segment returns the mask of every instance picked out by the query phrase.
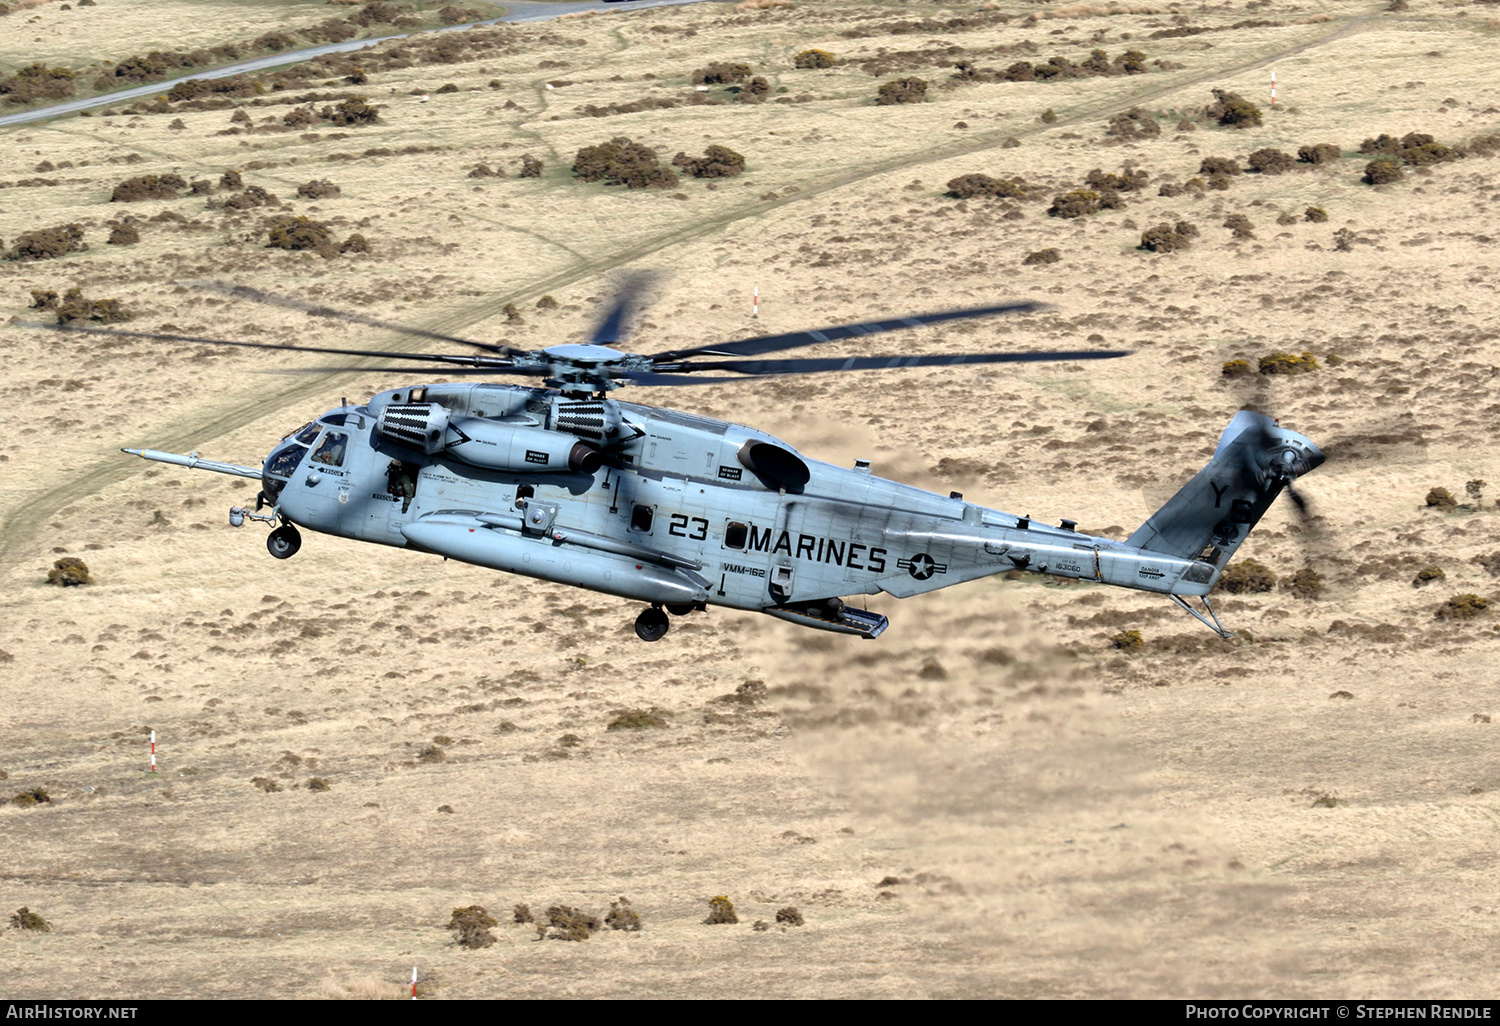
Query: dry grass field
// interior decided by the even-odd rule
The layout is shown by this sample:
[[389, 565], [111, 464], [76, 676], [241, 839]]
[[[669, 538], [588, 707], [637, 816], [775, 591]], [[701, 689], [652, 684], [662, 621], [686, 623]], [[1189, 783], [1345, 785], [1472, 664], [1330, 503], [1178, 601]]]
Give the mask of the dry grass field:
[[[1496, 455], [1500, 161], [1495, 7], [1458, 0], [1095, 5], [797, 2], [619, 11], [398, 44], [208, 103], [166, 100], [0, 130], [0, 250], [36, 230], [76, 223], [88, 248], [51, 259], [0, 261], [0, 731], [0, 798], [44, 788], [50, 803], [0, 805], [0, 913], [28, 907], [53, 931], [0, 930], [7, 997], [401, 997], [416, 965], [424, 997], [1484, 997], [1500, 989], [1500, 722], [1500, 459]], [[1037, 517], [1129, 532], [1206, 458], [1235, 409], [1252, 402], [1326, 446], [1330, 460], [1301, 483], [1317, 516], [1306, 526], [1283, 500], [1240, 551], [1284, 577], [1310, 565], [1326, 585], [1316, 600], [1279, 590], [1224, 597], [1219, 608], [1241, 637], [1222, 643], [1163, 599], [1089, 585], [995, 578], [904, 601], [871, 600], [893, 625], [867, 643], [724, 610], [683, 619], [655, 646], [635, 639], [632, 603], [311, 533], [294, 560], [271, 560], [257, 528], [229, 529], [226, 507], [254, 501], [255, 483], [144, 463], [117, 451], [140, 445], [254, 465], [286, 433], [330, 406], [408, 381], [364, 373], [272, 374], [329, 360], [23, 330], [33, 289], [120, 300], [136, 328], [259, 341], [412, 349], [429, 343], [218, 298], [187, 283], [228, 280], [421, 326], [529, 347], [581, 340], [625, 269], [663, 270], [632, 343], [639, 351], [1027, 296], [1055, 304], [1043, 315], [886, 336], [839, 353], [1107, 347], [1134, 351], [1119, 361], [956, 372], [919, 370], [626, 395], [768, 429], [811, 455]], [[100, 0], [95, 8], [44, 6], [0, 18], [0, 70], [239, 40], [348, 11], [314, 3], [182, 3]], [[743, 176], [640, 191], [573, 180], [576, 151], [621, 135], [671, 155], [721, 143], [746, 156]], [[512, 906], [571, 906], [600, 917], [624, 895], [644, 925], [568, 944], [512, 921]], [[1463, 158], [1402, 166], [1399, 181], [1369, 186], [1361, 143], [1384, 133], [1470, 147]], [[289, 213], [368, 240], [366, 254], [267, 249], [267, 219]], [[1117, 208], [1069, 219], [1046, 211], [1095, 171], [1149, 175]], [[1143, 73], [1008, 82], [1013, 63], [1085, 58], [1141, 52]], [[1202, 161], [1334, 144], [1334, 161], [1212, 180]], [[715, 61], [745, 62], [770, 88], [758, 104], [719, 84], [695, 93], [691, 74]], [[1226, 379], [1223, 364], [1281, 351], [1315, 356], [1314, 373]], [[477, 903], [498, 919], [493, 947], [465, 950], [445, 927], [453, 910]], [[210, 183], [171, 199], [111, 202], [117, 184], [148, 173]], [[966, 173], [1026, 181], [1026, 199], [948, 198], [948, 181]], [[1224, 127], [1204, 115], [1218, 88], [1260, 105], [1260, 127]], [[1138, 250], [1144, 230], [1185, 221], [1199, 230], [1186, 251]], [[380, 108], [377, 124], [337, 125], [316, 113], [357, 93]], [[929, 82], [925, 103], [876, 106], [878, 86], [907, 75]], [[43, 583], [61, 554], [85, 558], [95, 583], [68, 589]], [[234, 170], [276, 204], [237, 208], [220, 177]], [[1160, 132], [1121, 140], [1107, 125], [1136, 107]], [[1437, 616], [1464, 593], [1492, 600], [1471, 620]], [[816, 46], [840, 59], [831, 69], [795, 69], [793, 56]], [[655, 710], [661, 727], [607, 729], [633, 710]], [[735, 903], [739, 924], [704, 924], [718, 895]], [[1125, 629], [1142, 632], [1142, 649], [1111, 647]], [[161, 772], [145, 773], [154, 728]], [[1427, 506], [1436, 485], [1459, 504]], [[340, 194], [298, 196], [314, 180]]]

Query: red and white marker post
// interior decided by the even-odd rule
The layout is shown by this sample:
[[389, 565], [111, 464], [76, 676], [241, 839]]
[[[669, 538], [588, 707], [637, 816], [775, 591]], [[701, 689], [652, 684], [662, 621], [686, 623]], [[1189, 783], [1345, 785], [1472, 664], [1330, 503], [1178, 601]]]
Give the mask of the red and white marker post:
[[154, 774], [157, 770], [156, 763], [156, 733], [153, 728], [150, 737], [150, 772]]
[[1276, 74], [1273, 68], [1270, 73], [1271, 78], [1270, 93], [1270, 105], [1274, 107], [1276, 104]]
[[414, 967], [412, 974], [412, 989], [411, 1000], [417, 1000], [417, 967]]
[[758, 319], [759, 293], [758, 286], [753, 287], [752, 310], [752, 319]]

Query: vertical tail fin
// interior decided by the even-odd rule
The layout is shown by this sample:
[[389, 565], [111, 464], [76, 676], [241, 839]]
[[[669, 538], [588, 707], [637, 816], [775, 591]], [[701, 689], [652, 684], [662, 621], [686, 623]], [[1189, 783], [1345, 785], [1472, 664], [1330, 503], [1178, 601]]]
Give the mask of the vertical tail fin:
[[1226, 428], [1210, 462], [1130, 536], [1127, 544], [1144, 550], [1212, 564], [1215, 577], [1286, 485], [1321, 464], [1325, 456], [1307, 437], [1280, 427], [1271, 417], [1241, 409]]

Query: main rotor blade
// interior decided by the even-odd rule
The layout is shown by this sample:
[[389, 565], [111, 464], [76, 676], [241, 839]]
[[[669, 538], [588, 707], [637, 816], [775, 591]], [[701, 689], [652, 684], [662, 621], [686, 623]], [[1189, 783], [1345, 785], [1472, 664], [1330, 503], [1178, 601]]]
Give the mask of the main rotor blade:
[[840, 371], [976, 364], [1111, 359], [1130, 355], [1130, 351], [1050, 351], [1045, 352], [960, 354], [907, 356], [880, 356], [801, 359], [697, 362], [663, 369], [680, 372], [706, 370], [731, 372], [750, 375], [784, 375]]
[[[50, 331], [228, 346], [259, 349], [296, 351], [340, 355], [368, 356], [384, 359], [402, 359], [477, 367], [484, 367], [486, 371], [499, 370], [510, 366], [509, 361], [501, 357], [461, 356], [446, 354], [412, 353], [268, 343], [257, 343], [154, 332], [146, 332], [20, 322], [20, 326]], [[488, 359], [496, 360], [493, 364], [481, 363]]]
[[216, 281], [201, 281], [185, 283], [196, 289], [271, 306], [301, 311], [307, 314], [430, 339], [461, 344], [506, 356], [524, 355], [524, 351], [497, 344], [486, 343], [402, 324], [385, 321], [362, 314], [345, 311], [255, 289]]
[[[418, 374], [426, 372], [428, 368], [353, 365], [297, 368], [268, 369], [262, 373], [285, 374], [338, 373]], [[444, 369], [445, 376], [508, 375], [531, 377], [544, 377], [551, 374], [551, 370], [544, 366], [493, 365], [489, 366], [451, 366]]]
[[1021, 313], [1045, 309], [1049, 304], [1028, 301], [991, 307], [973, 308], [828, 327], [821, 329], [755, 337], [716, 345], [670, 351], [651, 356], [652, 363], [661, 364], [697, 356], [754, 356], [776, 351], [842, 340], [848, 338], [957, 320], [1011, 313]]

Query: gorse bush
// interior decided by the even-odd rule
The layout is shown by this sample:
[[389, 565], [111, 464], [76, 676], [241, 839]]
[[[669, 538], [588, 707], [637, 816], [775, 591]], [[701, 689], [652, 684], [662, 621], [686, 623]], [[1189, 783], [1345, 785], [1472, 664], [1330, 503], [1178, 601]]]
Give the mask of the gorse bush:
[[602, 181], [607, 185], [623, 185], [630, 189], [647, 188], [668, 188], [678, 185], [678, 176], [669, 168], [661, 166], [656, 150], [624, 137], [616, 137], [608, 142], [579, 149], [572, 169], [575, 177], [586, 182]]
[[118, 299], [104, 299], [90, 300], [84, 297], [81, 287], [69, 288], [55, 307], [58, 324], [89, 322], [104, 324], [121, 323], [131, 320], [133, 315], [126, 311]]
[[267, 248], [276, 248], [295, 251], [312, 250], [326, 256], [334, 252], [332, 233], [328, 225], [303, 216], [282, 215], [271, 220], [267, 227]]
[[50, 68], [41, 63], [34, 63], [0, 80], [0, 96], [4, 96], [6, 103], [19, 106], [46, 100], [64, 99], [75, 94], [74, 72], [65, 68]]
[[877, 91], [876, 105], [892, 105], [925, 102], [928, 84], [925, 80], [915, 77], [906, 77], [882, 84]]
[[819, 49], [808, 49], [797, 54], [794, 59], [794, 67], [801, 69], [825, 69], [833, 67], [837, 61], [835, 55], [827, 51]]
[[84, 242], [83, 226], [75, 223], [25, 232], [16, 239], [11, 249], [5, 252], [5, 260], [27, 261], [59, 258], [69, 253], [85, 251], [88, 247]]
[[1319, 165], [1331, 164], [1341, 159], [1341, 150], [1337, 145], [1324, 143], [1307, 146], [1301, 146], [1298, 150], [1298, 162]]
[[1057, 195], [1046, 212], [1051, 216], [1067, 219], [1076, 218], [1099, 212], [1101, 204], [1101, 195], [1093, 190], [1080, 189]]
[[187, 181], [178, 175], [169, 173], [162, 175], [153, 174], [126, 179], [115, 186], [111, 196], [111, 202], [131, 202], [144, 200], [175, 199], [180, 191], [188, 187]]
[[1149, 139], [1158, 137], [1161, 131], [1160, 124], [1150, 112], [1138, 107], [1114, 116], [1107, 124], [1106, 135], [1122, 140]]
[[1212, 89], [1214, 102], [1205, 109], [1205, 114], [1210, 118], [1225, 126], [1240, 128], [1257, 127], [1262, 124], [1262, 113], [1259, 107], [1237, 94], [1219, 89]]
[[1166, 253], [1176, 252], [1190, 248], [1192, 239], [1198, 235], [1198, 229], [1189, 222], [1179, 221], [1174, 225], [1163, 223], [1148, 229], [1142, 234], [1139, 249], [1153, 252]]
[[686, 173], [696, 178], [727, 178], [737, 176], [745, 170], [746, 162], [744, 156], [733, 150], [721, 145], [714, 144], [708, 146], [703, 157], [693, 158], [682, 152], [678, 153], [672, 162], [674, 166], [682, 167]]
[[753, 70], [747, 63], [715, 62], [692, 72], [692, 82], [696, 85], [726, 85], [741, 82], [751, 77]]
[[1309, 352], [1304, 352], [1300, 356], [1282, 351], [1276, 351], [1261, 357], [1259, 361], [1259, 372], [1263, 375], [1293, 375], [1317, 371], [1320, 366], [1316, 358]]
[[1277, 149], [1267, 147], [1255, 151], [1250, 154], [1247, 160], [1248, 165], [1254, 170], [1266, 175], [1278, 175], [1294, 169], [1297, 163], [1296, 159], [1289, 154]]
[[1247, 559], [1228, 565], [1221, 574], [1217, 587], [1231, 594], [1249, 594], [1270, 592], [1274, 589], [1277, 579], [1275, 574], [1267, 567], [1251, 559]]
[[1026, 195], [1025, 184], [1019, 179], [997, 179], [984, 174], [972, 173], [956, 177], [948, 181], [946, 195], [952, 198], [963, 199], [982, 197], [1017, 199], [1024, 199]]
[[297, 192], [298, 196], [305, 199], [316, 199], [337, 197], [341, 195], [341, 187], [327, 180], [313, 180], [299, 186]]
[[1388, 184], [1402, 180], [1404, 176], [1399, 163], [1393, 159], [1378, 159], [1368, 163], [1362, 179], [1366, 184], [1373, 185]]

